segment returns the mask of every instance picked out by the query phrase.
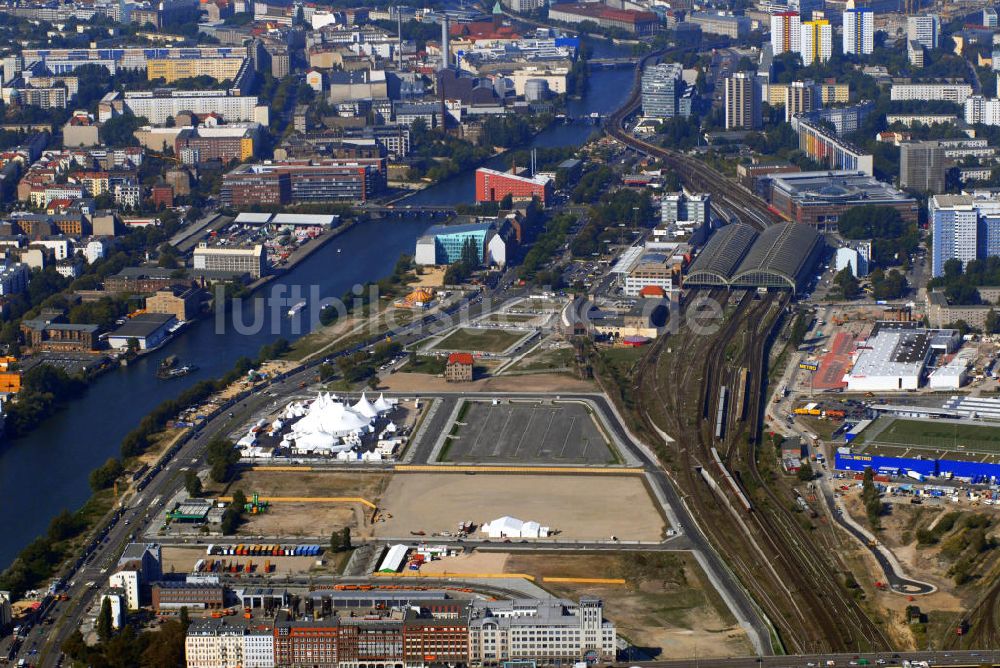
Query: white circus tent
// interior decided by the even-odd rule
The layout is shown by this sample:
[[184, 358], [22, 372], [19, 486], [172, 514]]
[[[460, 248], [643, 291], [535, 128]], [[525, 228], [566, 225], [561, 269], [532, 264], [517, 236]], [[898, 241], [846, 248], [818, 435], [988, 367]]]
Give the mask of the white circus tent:
[[283, 442], [294, 443], [293, 449], [303, 452], [311, 452], [335, 454], [348, 451], [360, 444], [361, 433], [372, 431], [375, 418], [391, 409], [394, 404], [380, 396], [378, 401], [373, 405], [363, 393], [356, 405], [348, 406], [329, 393], [320, 393], [311, 403], [293, 402], [286, 406], [283, 419], [289, 421], [297, 419]]

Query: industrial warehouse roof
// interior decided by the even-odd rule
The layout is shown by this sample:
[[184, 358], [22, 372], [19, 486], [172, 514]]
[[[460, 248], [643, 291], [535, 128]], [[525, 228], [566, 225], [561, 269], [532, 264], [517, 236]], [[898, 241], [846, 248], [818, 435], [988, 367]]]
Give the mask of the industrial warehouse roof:
[[745, 287], [765, 286], [770, 287], [785, 287], [780, 285], [782, 281], [788, 284], [789, 289], [796, 289], [811, 268], [816, 258], [816, 254], [822, 243], [819, 233], [813, 228], [805, 225], [793, 223], [781, 223], [767, 228], [759, 235], [733, 275], [731, 285]]
[[744, 224], [734, 224], [723, 227], [715, 233], [692, 264], [685, 280], [686, 283], [700, 283], [716, 285], [726, 285], [743, 258], [748, 253], [759, 233], [751, 227]]

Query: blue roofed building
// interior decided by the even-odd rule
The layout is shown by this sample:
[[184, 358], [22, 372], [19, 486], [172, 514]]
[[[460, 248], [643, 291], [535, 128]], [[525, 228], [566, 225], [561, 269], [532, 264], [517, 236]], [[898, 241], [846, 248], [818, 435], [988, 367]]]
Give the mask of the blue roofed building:
[[496, 231], [495, 222], [487, 221], [452, 225], [437, 225], [429, 228], [425, 234], [417, 240], [414, 259], [418, 265], [446, 265], [462, 260], [464, 251], [468, 246], [475, 251], [477, 265], [484, 262], [486, 244]]

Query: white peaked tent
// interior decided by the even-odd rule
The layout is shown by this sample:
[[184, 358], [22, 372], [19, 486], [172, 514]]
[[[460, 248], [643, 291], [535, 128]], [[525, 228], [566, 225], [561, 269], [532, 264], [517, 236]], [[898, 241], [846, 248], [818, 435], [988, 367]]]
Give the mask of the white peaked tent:
[[395, 399], [385, 399], [381, 393], [373, 405], [380, 415], [393, 409], [397, 403]]
[[369, 402], [364, 393], [363, 393], [357, 403], [351, 407], [351, 410], [370, 419], [374, 418], [380, 413], [371, 402]]
[[289, 436], [295, 443], [295, 448], [304, 451], [324, 451], [335, 453], [350, 450], [356, 442], [356, 438], [350, 438], [370, 427], [372, 418], [358, 413], [335, 400], [328, 394], [320, 394], [307, 408], [300, 403], [290, 404], [286, 410], [286, 418], [302, 416], [292, 427]]
[[548, 536], [549, 528], [541, 526], [538, 522], [530, 521], [525, 522], [511, 516], [503, 516], [491, 522], [485, 523], [481, 526], [481, 531], [488, 534], [489, 538], [542, 538]]

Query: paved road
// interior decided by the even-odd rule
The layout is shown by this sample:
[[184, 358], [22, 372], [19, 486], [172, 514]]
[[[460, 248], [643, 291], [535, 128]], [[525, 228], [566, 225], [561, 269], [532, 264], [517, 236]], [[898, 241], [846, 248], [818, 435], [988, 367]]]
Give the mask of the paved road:
[[944, 666], [960, 666], [977, 667], [983, 665], [1000, 665], [1000, 651], [983, 651], [919, 652], [844, 654], [820, 654], [774, 657], [744, 657], [728, 659], [692, 659], [672, 661], [642, 662], [637, 665], [652, 668], [806, 668], [828, 666], [843, 666], [864, 665], [861, 660], [866, 660], [871, 665], [901, 666], [903, 661], [928, 661], [936, 668]]

